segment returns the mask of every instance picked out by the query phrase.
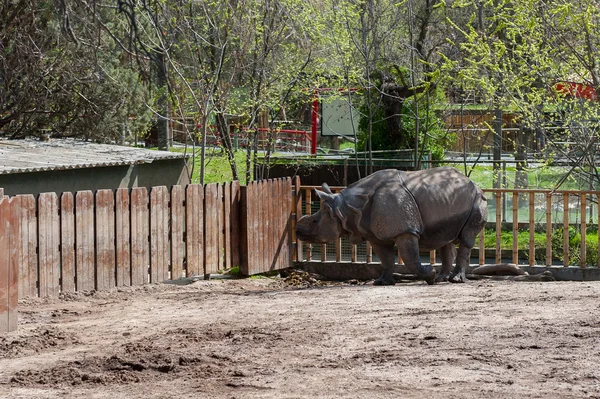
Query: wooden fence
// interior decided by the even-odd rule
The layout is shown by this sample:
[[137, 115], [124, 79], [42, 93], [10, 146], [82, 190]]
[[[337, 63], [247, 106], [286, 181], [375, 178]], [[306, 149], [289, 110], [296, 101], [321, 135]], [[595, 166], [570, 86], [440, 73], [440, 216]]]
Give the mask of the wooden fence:
[[18, 225], [15, 221], [16, 216], [13, 211], [12, 202], [9, 198], [4, 197], [0, 188], [0, 332], [11, 331], [17, 328], [18, 282], [18, 245], [15, 239], [18, 235]]
[[[598, 221], [600, 210], [598, 206], [599, 191], [572, 191], [489, 189], [485, 190], [488, 200], [488, 225], [479, 235], [476, 246], [472, 252], [471, 262], [477, 264], [509, 262], [519, 265], [527, 265], [600, 267]], [[297, 241], [294, 255], [296, 260], [318, 262], [335, 261], [364, 262], [369, 263], [373, 262], [373, 254], [369, 244], [351, 245], [346, 238], [340, 238], [336, 243], [327, 245], [311, 245]], [[298, 189], [297, 206], [297, 218], [313, 212], [317, 209], [319, 200], [311, 195], [315, 186], [302, 186]], [[495, 234], [494, 245], [486, 249], [485, 242], [485, 234]], [[437, 263], [436, 250], [429, 253], [431, 264]], [[528, 235], [525, 247], [519, 244], [519, 236]], [[543, 248], [539, 243], [539, 236], [544, 233]], [[339, 192], [344, 187], [332, 187], [332, 192]], [[398, 263], [402, 262], [400, 254], [398, 254]], [[538, 243], [536, 246], [536, 231], [538, 235]]]
[[32, 195], [20, 195], [1, 201], [0, 218], [0, 319], [9, 317], [7, 297], [16, 300], [14, 284], [18, 285], [18, 297], [37, 296], [56, 296], [62, 292], [102, 290], [117, 286], [137, 285], [196, 275], [207, 275], [239, 265], [246, 275], [291, 267], [291, 209], [294, 197], [291, 178], [252, 182], [248, 187], [240, 187], [239, 182], [220, 184], [173, 186], [171, 190], [163, 187], [104, 190], [57, 194], [44, 192], [36, 198]]
[[288, 268], [292, 266], [292, 216], [292, 208], [294, 204], [295, 194], [292, 187], [292, 181], [290, 177], [282, 179], [255, 181], [242, 188], [242, 211], [243, 215], [241, 228], [243, 261], [242, 266], [242, 274], [250, 275]]

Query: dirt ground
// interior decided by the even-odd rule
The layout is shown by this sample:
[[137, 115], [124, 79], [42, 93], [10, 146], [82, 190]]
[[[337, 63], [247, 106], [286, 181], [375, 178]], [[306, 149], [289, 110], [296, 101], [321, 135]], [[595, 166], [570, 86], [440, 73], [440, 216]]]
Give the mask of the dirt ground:
[[0, 335], [0, 398], [403, 398], [600, 398], [600, 282], [547, 282], [471, 281], [466, 284], [440, 284], [432, 287], [418, 281], [383, 288], [357, 282], [319, 286], [312, 280], [299, 287], [279, 278], [199, 281], [185, 286], [161, 284], [103, 292], [64, 295], [59, 299], [24, 299], [20, 304], [20, 326], [17, 332]]

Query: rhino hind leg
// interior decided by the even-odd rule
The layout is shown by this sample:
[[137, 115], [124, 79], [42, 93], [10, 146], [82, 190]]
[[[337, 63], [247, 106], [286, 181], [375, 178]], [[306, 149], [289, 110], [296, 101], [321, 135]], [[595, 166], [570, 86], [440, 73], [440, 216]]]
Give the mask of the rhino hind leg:
[[404, 262], [407, 267], [415, 272], [420, 278], [424, 280], [430, 285], [434, 284], [436, 280], [436, 270], [430, 265], [422, 265], [420, 260], [419, 243], [418, 238], [411, 234], [406, 234], [396, 239], [396, 244]]
[[466, 276], [466, 269], [470, 262], [470, 258], [471, 250], [474, 246], [476, 237], [484, 226], [487, 220], [487, 202], [482, 198], [476, 203], [470, 216], [459, 236], [459, 246], [456, 257], [456, 265], [453, 272], [450, 277], [449, 281], [463, 283], [467, 281]]
[[456, 264], [454, 269], [448, 281], [455, 283], [463, 283], [467, 282], [466, 273], [466, 269], [469, 263], [470, 258], [471, 248], [468, 247], [461, 243], [458, 249], [456, 259]]
[[440, 248], [441, 266], [440, 274], [436, 278], [436, 282], [448, 282], [450, 278], [453, 264], [456, 257], [456, 247], [454, 243], [448, 243]]

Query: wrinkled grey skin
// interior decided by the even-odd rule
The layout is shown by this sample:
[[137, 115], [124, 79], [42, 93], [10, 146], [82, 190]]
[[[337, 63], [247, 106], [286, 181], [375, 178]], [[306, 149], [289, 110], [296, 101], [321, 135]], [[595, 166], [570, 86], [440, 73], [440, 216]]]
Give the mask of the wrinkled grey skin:
[[[466, 282], [465, 272], [476, 237], [487, 221], [487, 202], [481, 190], [469, 179], [450, 166], [413, 172], [404, 172], [392, 169], [378, 171], [354, 183], [337, 194], [333, 194], [325, 182], [322, 187], [323, 191], [315, 190], [321, 201], [320, 210], [315, 214], [302, 217], [297, 223], [296, 232], [298, 239], [308, 243], [326, 243], [334, 241], [341, 236], [348, 236], [354, 245], [369, 240], [375, 253], [381, 261], [384, 269], [382, 276], [375, 281], [376, 285], [395, 285], [393, 274], [396, 244], [406, 265], [430, 285], [437, 281]], [[421, 265], [419, 250], [440, 250], [442, 263], [440, 275], [436, 277], [436, 273], [431, 265]], [[456, 267], [450, 271], [456, 258]]]

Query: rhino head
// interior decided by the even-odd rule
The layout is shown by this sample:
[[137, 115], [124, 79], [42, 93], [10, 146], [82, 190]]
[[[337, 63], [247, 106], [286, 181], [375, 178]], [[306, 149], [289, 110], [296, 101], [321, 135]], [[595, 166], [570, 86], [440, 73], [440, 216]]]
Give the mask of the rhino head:
[[327, 184], [323, 183], [322, 187], [323, 191], [314, 189], [320, 199], [320, 210], [314, 214], [304, 216], [297, 222], [296, 229], [296, 235], [299, 240], [309, 243], [317, 244], [333, 242], [342, 235], [344, 231], [340, 220], [336, 215], [336, 201], [340, 195], [332, 193]]

